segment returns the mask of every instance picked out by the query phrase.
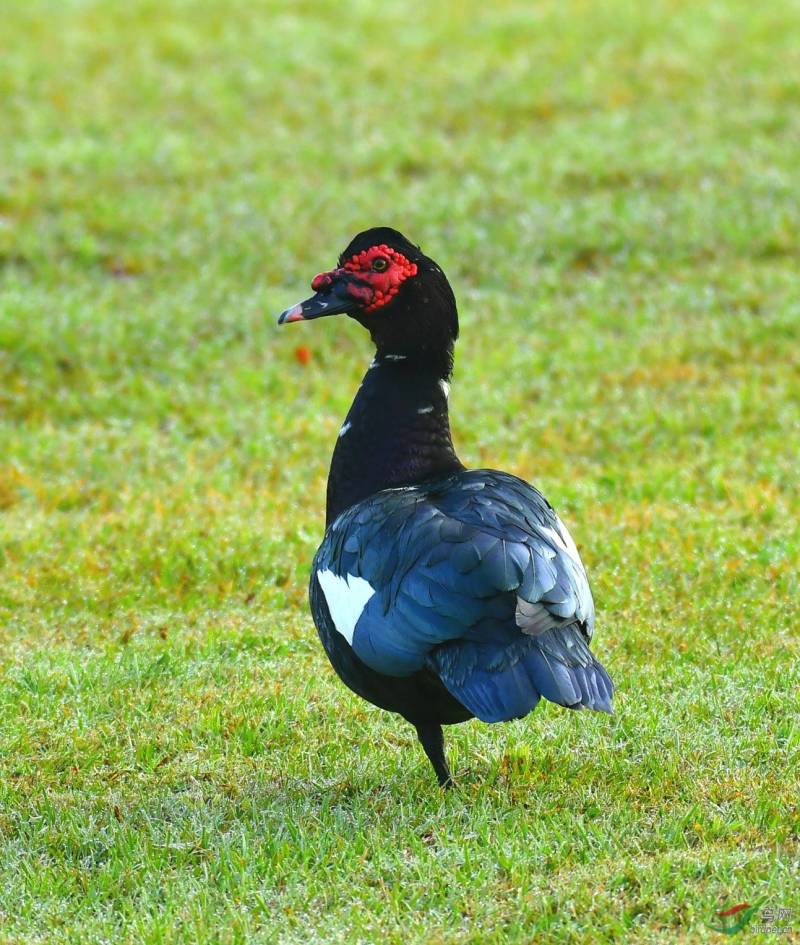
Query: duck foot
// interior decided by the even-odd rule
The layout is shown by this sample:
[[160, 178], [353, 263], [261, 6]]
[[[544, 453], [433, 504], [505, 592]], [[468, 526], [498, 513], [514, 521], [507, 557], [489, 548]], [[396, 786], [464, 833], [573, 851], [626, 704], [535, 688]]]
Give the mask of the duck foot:
[[442, 727], [437, 723], [426, 723], [415, 725], [419, 740], [435, 771], [440, 786], [444, 788], [452, 788], [454, 784], [444, 751], [444, 744]]

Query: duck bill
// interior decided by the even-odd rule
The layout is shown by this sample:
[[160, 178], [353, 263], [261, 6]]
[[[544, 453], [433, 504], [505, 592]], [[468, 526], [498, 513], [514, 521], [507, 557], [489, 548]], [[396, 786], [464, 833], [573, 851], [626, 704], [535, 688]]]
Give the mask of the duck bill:
[[284, 311], [279, 317], [278, 325], [294, 322], [311, 320], [327, 316], [354, 312], [357, 306], [352, 298], [343, 298], [329, 291], [325, 293], [320, 292], [308, 299], [298, 303]]

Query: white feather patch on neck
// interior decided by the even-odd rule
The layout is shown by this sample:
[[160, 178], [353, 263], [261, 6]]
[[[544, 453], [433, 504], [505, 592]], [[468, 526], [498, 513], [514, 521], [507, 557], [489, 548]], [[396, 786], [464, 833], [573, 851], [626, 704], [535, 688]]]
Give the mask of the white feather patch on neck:
[[446, 380], [442, 379], [438, 382], [444, 395], [445, 399], [449, 399], [450, 388], [450, 384]]

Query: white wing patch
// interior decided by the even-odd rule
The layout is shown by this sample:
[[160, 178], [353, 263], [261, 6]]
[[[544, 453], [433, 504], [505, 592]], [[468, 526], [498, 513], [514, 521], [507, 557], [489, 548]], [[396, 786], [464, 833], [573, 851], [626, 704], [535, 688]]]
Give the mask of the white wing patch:
[[552, 540], [556, 546], [565, 552], [575, 561], [581, 565], [581, 561], [577, 548], [571, 536], [566, 527], [558, 516], [556, 518], [557, 530], [549, 528], [542, 528]]
[[593, 613], [594, 609], [593, 599], [584, 566], [581, 560], [576, 546], [568, 530], [558, 516], [556, 516], [556, 529], [548, 528], [541, 529], [552, 541], [554, 545], [566, 554], [570, 564], [574, 579], [574, 587], [577, 597], [578, 603], [576, 615], [582, 621], [588, 620]]
[[342, 577], [329, 570], [317, 571], [316, 576], [327, 602], [330, 613], [336, 629], [347, 641], [351, 646], [356, 625], [366, 605], [375, 593], [375, 589], [363, 578], [349, 574]]

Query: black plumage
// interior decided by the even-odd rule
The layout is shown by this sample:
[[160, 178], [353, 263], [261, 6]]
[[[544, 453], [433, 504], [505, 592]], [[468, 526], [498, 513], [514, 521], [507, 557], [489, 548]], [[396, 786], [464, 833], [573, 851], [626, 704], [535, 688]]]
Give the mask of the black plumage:
[[358, 235], [333, 269], [314, 278], [315, 296], [282, 314], [281, 321], [305, 320], [346, 312], [369, 329], [377, 350], [337, 439], [328, 481], [327, 530], [311, 569], [310, 606], [322, 643], [337, 673], [351, 689], [374, 704], [402, 715], [412, 723], [442, 785], [451, 781], [444, 753], [441, 726], [474, 717], [490, 722], [522, 717], [543, 697], [566, 707], [610, 711], [614, 684], [588, 647], [594, 627], [594, 606], [586, 574], [573, 541], [545, 497], [521, 479], [495, 470], [466, 470], [455, 455], [450, 433], [447, 400], [458, 323], [455, 300], [442, 270], [397, 232], [382, 227]]

